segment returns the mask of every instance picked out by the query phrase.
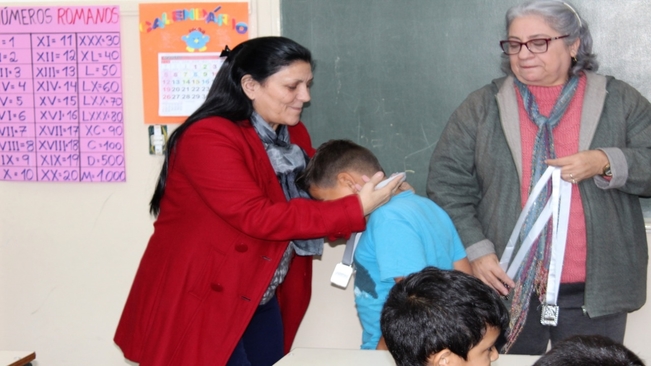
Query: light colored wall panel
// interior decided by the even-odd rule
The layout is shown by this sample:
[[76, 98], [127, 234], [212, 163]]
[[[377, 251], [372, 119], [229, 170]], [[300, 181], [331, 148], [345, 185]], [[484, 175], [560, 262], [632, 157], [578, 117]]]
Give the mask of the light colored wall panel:
[[[112, 338], [135, 272], [152, 230], [152, 219], [148, 213], [148, 205], [163, 158], [148, 155], [148, 129], [143, 123], [142, 90], [138, 25], [138, 2], [129, 0], [99, 1], [69, 1], [43, 0], [36, 2], [26, 1], [2, 4], [3, 6], [94, 5], [104, 4], [120, 6], [122, 38], [125, 143], [127, 182], [113, 184], [0, 182], [0, 349], [37, 351], [35, 366], [84, 365], [110, 366], [127, 364]], [[260, 9], [256, 16], [250, 14], [250, 36], [278, 34], [278, 0], [250, 0], [250, 10]]]
[[[101, 4], [117, 4], [121, 6], [123, 36], [123, 50], [125, 117], [125, 140], [127, 159], [127, 184], [0, 183], [0, 349], [37, 351], [35, 366], [54, 365], [128, 365], [118, 348], [113, 344], [112, 337], [135, 271], [152, 229], [152, 220], [148, 214], [148, 203], [162, 160], [147, 154], [147, 133], [142, 121], [142, 101], [137, 20], [137, 1], [117, 0]], [[361, 329], [355, 311], [351, 284], [346, 291], [329, 285], [330, 273], [343, 254], [343, 245], [334, 247], [327, 246], [321, 259], [315, 260], [312, 303], [299, 331], [294, 347], [341, 348], [356, 348], [360, 345]], [[647, 305], [630, 316], [625, 344], [651, 362], [651, 337], [647, 325], [651, 323], [651, 306]], [[251, 35], [279, 35], [279, 0], [251, 0]], [[44, 0], [37, 3], [23, 2], [2, 5], [44, 5], [61, 2]], [[89, 4], [80, 0], [67, 4]]]

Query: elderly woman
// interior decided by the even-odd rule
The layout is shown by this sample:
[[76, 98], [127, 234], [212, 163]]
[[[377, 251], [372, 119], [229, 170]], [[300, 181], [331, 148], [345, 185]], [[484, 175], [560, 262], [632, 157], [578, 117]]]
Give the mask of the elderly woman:
[[128, 359], [142, 365], [272, 365], [289, 350], [310, 299], [312, 255], [321, 253], [324, 237], [344, 237], [365, 228], [365, 216], [389, 198], [398, 180], [379, 190], [373, 190], [383, 174], [376, 174], [357, 194], [327, 202], [313, 201], [293, 183], [296, 175], [305, 168], [307, 159], [314, 151], [307, 131], [299, 120], [302, 108], [309, 100], [313, 75], [311, 53], [286, 37], [264, 37], [247, 41], [234, 48], [218, 73], [204, 103], [170, 137], [166, 157], [151, 204], [151, 212], [157, 216], [153, 233], [140, 264], [115, 335], [115, 341]]
[[[503, 69], [508, 75], [472, 93], [452, 115], [433, 153], [427, 187], [429, 197], [445, 209], [453, 220], [463, 241], [475, 275], [510, 300], [511, 321], [502, 352], [542, 355], [550, 339], [554, 343], [575, 334], [599, 334], [623, 342], [627, 313], [640, 308], [645, 302], [648, 250], [639, 196], [651, 196], [651, 104], [629, 85], [612, 77], [595, 74], [598, 65], [592, 52], [592, 37], [585, 21], [569, 3], [545, 0], [524, 3], [511, 8], [506, 15], [507, 38], [499, 43], [505, 55]], [[551, 238], [544, 229], [525, 257], [514, 278], [509, 278], [498, 263], [530, 192], [547, 166], [560, 167], [562, 179], [573, 183], [565, 257], [552, 259], [563, 264], [556, 304], [546, 304]], [[546, 310], [558, 304], [556, 315]], [[531, 228], [525, 224], [524, 234]]]

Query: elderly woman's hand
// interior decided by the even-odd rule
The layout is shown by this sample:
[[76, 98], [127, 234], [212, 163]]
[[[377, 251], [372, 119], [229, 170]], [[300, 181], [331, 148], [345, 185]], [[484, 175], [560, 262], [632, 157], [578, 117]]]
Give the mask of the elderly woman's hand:
[[568, 156], [560, 158], [546, 160], [546, 163], [551, 166], [561, 167], [561, 177], [567, 181], [576, 184], [582, 180], [594, 177], [603, 173], [604, 168], [609, 162], [608, 158], [604, 152], [600, 150], [587, 150]]
[[498, 258], [495, 254], [487, 254], [476, 259], [470, 262], [474, 276], [476, 277], [502, 295], [508, 295], [509, 289], [514, 288], [515, 284], [513, 280], [508, 276], [500, 266]]
[[378, 207], [387, 202], [388, 202], [392, 194], [397, 188], [401, 181], [400, 179], [393, 179], [385, 186], [376, 190], [375, 187], [379, 182], [383, 180], [384, 174], [381, 172], [377, 172], [369, 181], [364, 184], [358, 194], [360, 198], [365, 216], [368, 215]]

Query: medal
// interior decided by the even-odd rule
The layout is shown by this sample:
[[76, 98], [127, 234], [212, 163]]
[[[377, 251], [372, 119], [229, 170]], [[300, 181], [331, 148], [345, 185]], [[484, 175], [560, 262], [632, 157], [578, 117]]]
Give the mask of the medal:
[[551, 326], [557, 326], [558, 322], [559, 307], [556, 305], [543, 304], [541, 315], [541, 324]]

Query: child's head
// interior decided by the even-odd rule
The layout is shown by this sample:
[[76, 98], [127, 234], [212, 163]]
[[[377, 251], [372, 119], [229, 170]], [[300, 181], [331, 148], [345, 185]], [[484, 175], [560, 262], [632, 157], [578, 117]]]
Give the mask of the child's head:
[[302, 174], [297, 178], [297, 184], [306, 191], [314, 198], [320, 200], [334, 200], [357, 192], [356, 185], [363, 185], [362, 175], [371, 176], [382, 169], [377, 159], [370, 150], [348, 140], [330, 140], [319, 147]]
[[593, 365], [624, 366], [644, 366], [644, 364], [634, 353], [624, 346], [606, 337], [595, 335], [579, 335], [571, 337], [559, 342], [536, 362], [533, 366], [570, 366]]
[[502, 330], [507, 329], [509, 318], [507, 310], [496, 292], [476, 278], [461, 272], [441, 270], [433, 267], [429, 267], [406, 277], [392, 288], [382, 311], [381, 328], [387, 346], [398, 366], [435, 365], [445, 365], [449, 366], [462, 365], [488, 365], [499, 357], [494, 344]]

